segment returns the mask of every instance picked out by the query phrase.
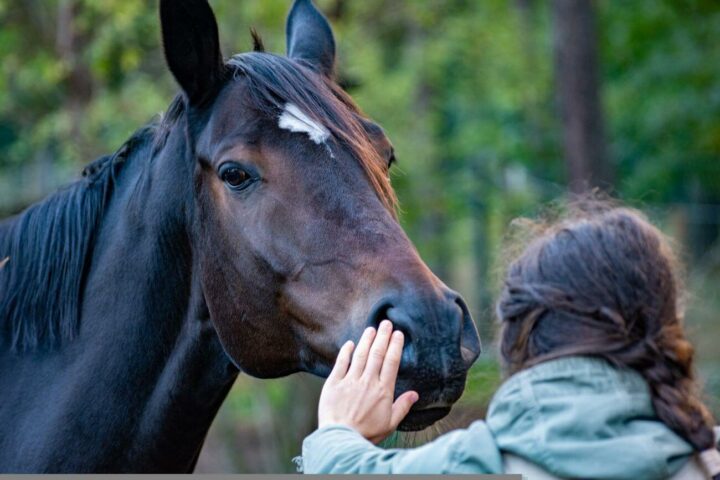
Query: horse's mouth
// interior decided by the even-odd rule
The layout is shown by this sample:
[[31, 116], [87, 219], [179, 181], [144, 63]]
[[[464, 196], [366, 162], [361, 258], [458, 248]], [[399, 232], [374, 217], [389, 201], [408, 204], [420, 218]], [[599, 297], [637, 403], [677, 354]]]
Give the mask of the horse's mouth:
[[399, 425], [397, 429], [400, 431], [417, 431], [425, 429], [446, 416], [451, 411], [451, 407], [439, 407], [427, 408], [416, 410], [412, 410]]

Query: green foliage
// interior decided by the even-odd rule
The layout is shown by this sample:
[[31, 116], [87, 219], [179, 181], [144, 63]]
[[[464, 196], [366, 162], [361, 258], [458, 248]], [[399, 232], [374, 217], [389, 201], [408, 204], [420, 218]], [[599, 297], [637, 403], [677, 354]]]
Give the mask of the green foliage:
[[630, 196], [648, 200], [681, 202], [689, 199], [717, 201], [720, 196], [720, 91], [718, 87], [720, 52], [716, 38], [720, 28], [720, 11], [715, 1], [644, 1], [632, 2], [622, 8], [611, 8], [608, 3], [603, 4], [604, 31], [602, 35], [606, 76], [607, 109], [610, 120], [613, 155], [621, 170], [621, 189]]

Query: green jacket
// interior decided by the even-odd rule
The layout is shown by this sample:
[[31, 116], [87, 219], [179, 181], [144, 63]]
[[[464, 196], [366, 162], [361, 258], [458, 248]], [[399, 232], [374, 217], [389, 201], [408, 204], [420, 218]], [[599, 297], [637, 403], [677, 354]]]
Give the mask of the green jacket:
[[657, 479], [669, 477], [682, 467], [694, 452], [689, 444], [673, 432], [655, 416], [647, 384], [638, 373], [628, 369], [618, 369], [603, 360], [589, 357], [568, 357], [542, 363], [512, 376], [497, 391], [490, 405], [486, 420], [474, 422], [469, 428], [450, 432], [423, 446], [412, 449], [383, 449], [375, 446], [353, 430], [344, 426], [328, 426], [314, 432], [305, 439], [302, 450], [302, 467], [305, 473], [503, 473], [502, 452], [512, 453], [538, 465], [554, 475], [567, 478], [638, 479]]

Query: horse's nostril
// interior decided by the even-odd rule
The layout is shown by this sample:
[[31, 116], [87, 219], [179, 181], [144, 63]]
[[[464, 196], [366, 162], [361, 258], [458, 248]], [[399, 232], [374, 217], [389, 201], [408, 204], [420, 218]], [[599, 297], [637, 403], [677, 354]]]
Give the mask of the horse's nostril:
[[392, 308], [392, 304], [388, 301], [383, 301], [374, 306], [368, 318], [367, 326], [370, 327], [378, 328], [379, 325], [383, 320], [388, 319], [388, 311]]
[[407, 345], [411, 338], [411, 327], [412, 319], [402, 308], [395, 306], [392, 301], [387, 300], [379, 303], [373, 308], [369, 316], [367, 326], [377, 328], [383, 320], [390, 320], [393, 324], [393, 329], [401, 331], [405, 337], [405, 344]]
[[407, 348], [412, 341], [414, 336], [413, 327], [413, 320], [409, 314], [403, 309], [398, 307], [394, 307], [387, 310], [387, 317], [393, 324], [393, 329], [401, 331], [404, 336], [404, 343]]
[[401, 374], [412, 371], [417, 367], [418, 363], [417, 352], [413, 330], [413, 319], [405, 309], [400, 306], [403, 300], [397, 298], [393, 299], [386, 299], [380, 302], [372, 309], [368, 318], [367, 325], [377, 328], [382, 320], [389, 319], [393, 324], [393, 329], [401, 331], [404, 336], [404, 345], [401, 362], [400, 369]]

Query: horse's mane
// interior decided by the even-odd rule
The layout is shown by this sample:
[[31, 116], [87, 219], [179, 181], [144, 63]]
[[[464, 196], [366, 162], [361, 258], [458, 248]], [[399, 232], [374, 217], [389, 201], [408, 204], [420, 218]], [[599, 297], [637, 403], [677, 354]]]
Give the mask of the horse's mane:
[[15, 351], [25, 351], [45, 347], [52, 348], [75, 336], [79, 327], [80, 305], [82, 288], [92, 254], [94, 239], [115, 183], [115, 175], [127, 158], [141, 146], [153, 139], [158, 125], [150, 124], [136, 131], [114, 154], [101, 157], [87, 165], [82, 172], [82, 178], [27, 209], [23, 213], [0, 224], [0, 260], [8, 259], [0, 270], [0, 344]]

